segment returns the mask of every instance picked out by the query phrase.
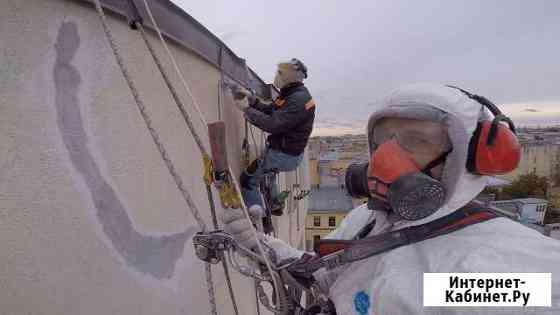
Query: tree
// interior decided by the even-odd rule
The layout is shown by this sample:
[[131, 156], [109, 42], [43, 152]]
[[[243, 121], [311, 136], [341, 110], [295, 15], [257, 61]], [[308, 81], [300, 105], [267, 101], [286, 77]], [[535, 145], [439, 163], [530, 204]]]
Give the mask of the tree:
[[526, 174], [520, 176], [509, 185], [503, 188], [502, 193], [506, 196], [510, 198], [525, 198], [530, 197], [545, 198], [547, 197], [548, 183], [548, 178], [540, 176], [533, 172]]
[[483, 191], [482, 190], [482, 194], [488, 195], [493, 194], [497, 196], [499, 193], [500, 192], [498, 188], [492, 187], [485, 187]]
[[552, 209], [549, 207], [550, 208], [546, 211], [544, 220], [544, 224], [556, 223], [560, 223], [560, 212], [558, 211], [554, 211], [557, 209]]
[[560, 162], [557, 162], [554, 167], [554, 170], [551, 178], [553, 186], [556, 187], [560, 186]]

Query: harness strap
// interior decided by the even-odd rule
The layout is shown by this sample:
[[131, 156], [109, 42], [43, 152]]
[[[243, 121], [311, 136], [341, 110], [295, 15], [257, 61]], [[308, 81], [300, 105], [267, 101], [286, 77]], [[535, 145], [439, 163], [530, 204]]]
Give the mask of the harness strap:
[[321, 240], [317, 248], [317, 255], [313, 258], [303, 264], [295, 264], [290, 269], [294, 272], [302, 274], [310, 274], [323, 267], [330, 269], [349, 263], [365, 259], [384, 252], [403, 246], [411, 244], [453, 232], [468, 226], [483, 222], [501, 216], [490, 209], [477, 202], [473, 202], [462, 208], [446, 216], [422, 225], [410, 227], [364, 238], [357, 240]]

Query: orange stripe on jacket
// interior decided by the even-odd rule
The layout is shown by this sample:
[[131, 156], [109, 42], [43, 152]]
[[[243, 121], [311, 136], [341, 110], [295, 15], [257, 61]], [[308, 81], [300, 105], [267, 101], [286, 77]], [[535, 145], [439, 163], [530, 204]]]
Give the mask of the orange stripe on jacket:
[[277, 98], [274, 102], [277, 107], [281, 107], [282, 106], [285, 104], [285, 100], [283, 99]]
[[316, 104], [315, 103], [313, 99], [309, 100], [305, 105], [305, 109], [307, 110], [309, 110], [314, 107], [315, 107]]

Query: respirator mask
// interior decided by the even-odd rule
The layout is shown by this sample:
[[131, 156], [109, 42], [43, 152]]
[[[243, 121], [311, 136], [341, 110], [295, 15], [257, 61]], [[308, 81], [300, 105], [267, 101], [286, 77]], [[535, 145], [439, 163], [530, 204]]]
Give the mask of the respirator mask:
[[[369, 162], [352, 164], [348, 167], [345, 178], [345, 183], [349, 194], [355, 198], [369, 198], [381, 203], [387, 208], [407, 220], [420, 220], [432, 214], [442, 206], [446, 197], [446, 189], [440, 181], [431, 177], [431, 170], [444, 162], [451, 150], [448, 146], [447, 135], [439, 137], [422, 137], [413, 132], [385, 132], [376, 128], [373, 134], [374, 138], [375, 148], [371, 153]], [[410, 152], [434, 151], [434, 146], [441, 151], [440, 155], [428, 163], [425, 167], [421, 168]]]

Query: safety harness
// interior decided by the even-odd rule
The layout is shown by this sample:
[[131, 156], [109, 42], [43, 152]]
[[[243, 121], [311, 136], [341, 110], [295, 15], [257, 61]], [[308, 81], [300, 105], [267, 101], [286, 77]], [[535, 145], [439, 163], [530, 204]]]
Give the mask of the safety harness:
[[[281, 273], [288, 281], [288, 287], [295, 286], [314, 292], [313, 296], [314, 300], [305, 309], [305, 315], [322, 314], [336, 315], [335, 305], [326, 292], [322, 292], [312, 274], [323, 268], [330, 270], [351, 263], [366, 259], [371, 257], [403, 246], [412, 244], [454, 232], [472, 225], [500, 217], [495, 211], [476, 201], [473, 202], [446, 216], [422, 225], [410, 227], [377, 235], [351, 240], [320, 240], [315, 249], [316, 255], [306, 254], [298, 260], [282, 267]], [[369, 224], [364, 227], [367, 232], [371, 231], [373, 224]], [[357, 236], [366, 234], [363, 228]]]
[[448, 215], [425, 224], [410, 227], [364, 238], [356, 240], [332, 240], [328, 239], [320, 240], [316, 249], [316, 256], [310, 256], [302, 261], [296, 263], [286, 268], [292, 273], [303, 275], [309, 275], [322, 268], [332, 269], [350, 263], [362, 260], [387, 251], [403, 246], [412, 244], [443, 235], [462, 229], [468, 226], [484, 222], [501, 216], [491, 209], [476, 201], [474, 201], [454, 212]]

